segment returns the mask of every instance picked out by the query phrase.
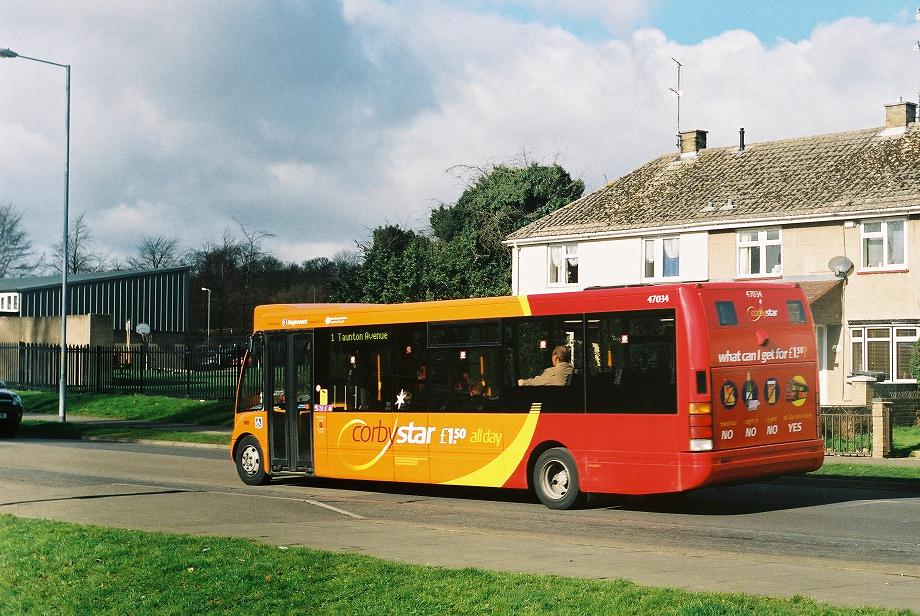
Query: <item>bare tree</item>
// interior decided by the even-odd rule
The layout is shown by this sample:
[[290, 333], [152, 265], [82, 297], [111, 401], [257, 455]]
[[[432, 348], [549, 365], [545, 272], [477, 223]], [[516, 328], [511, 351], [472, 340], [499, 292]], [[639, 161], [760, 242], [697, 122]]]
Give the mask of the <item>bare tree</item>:
[[[68, 252], [66, 261], [69, 274], [74, 274], [99, 271], [105, 266], [106, 257], [95, 249], [90, 229], [85, 219], [85, 213], [82, 213], [70, 226], [68, 232]], [[51, 265], [55, 271], [60, 272], [63, 253], [62, 243], [58, 242], [51, 247], [56, 258]]]
[[171, 267], [181, 264], [182, 260], [178, 253], [178, 240], [160, 235], [156, 237], [143, 237], [135, 255], [128, 258], [127, 265], [132, 268], [139, 269], [154, 269]]
[[28, 235], [22, 227], [22, 214], [14, 208], [11, 203], [0, 204], [0, 278], [19, 277], [32, 273], [37, 267], [40, 259], [36, 259]]

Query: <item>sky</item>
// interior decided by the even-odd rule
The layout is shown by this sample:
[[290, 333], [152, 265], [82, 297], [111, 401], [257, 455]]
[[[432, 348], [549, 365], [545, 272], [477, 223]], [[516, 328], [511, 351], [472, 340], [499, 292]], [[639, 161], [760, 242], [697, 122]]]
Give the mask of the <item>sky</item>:
[[[176, 238], [183, 249], [193, 249], [241, 227], [271, 234], [264, 247], [282, 260], [298, 262], [351, 249], [381, 223], [425, 230], [431, 207], [455, 201], [471, 177], [462, 170], [529, 161], [560, 164], [593, 190], [675, 147], [676, 100], [668, 89], [676, 86], [675, 58], [681, 62], [681, 129], [707, 129], [710, 146], [733, 145], [742, 126], [748, 143], [880, 126], [884, 123], [884, 105], [902, 98], [917, 101], [920, 85], [918, 0], [679, 1], [675, 0], [274, 0], [84, 0], [0, 0], [0, 48], [72, 66], [71, 221], [83, 213], [100, 251], [123, 261], [145, 237]], [[21, 210], [25, 227], [39, 252], [59, 240], [63, 220], [65, 70], [21, 59], [0, 58], [0, 201]]]

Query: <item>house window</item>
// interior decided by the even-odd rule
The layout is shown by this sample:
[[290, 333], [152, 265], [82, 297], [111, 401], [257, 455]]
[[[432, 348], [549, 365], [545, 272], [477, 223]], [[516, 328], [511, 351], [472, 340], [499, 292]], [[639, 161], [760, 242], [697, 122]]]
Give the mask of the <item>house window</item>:
[[659, 238], [647, 239], [643, 241], [644, 252], [643, 279], [648, 280], [670, 278], [675, 278], [679, 276], [679, 237]]
[[910, 370], [910, 361], [913, 347], [920, 336], [920, 328], [909, 326], [881, 326], [874, 325], [850, 329], [852, 360], [851, 367], [853, 372], [864, 370], [888, 374], [888, 380], [908, 381], [913, 380]]
[[740, 231], [737, 236], [738, 254], [738, 276], [770, 276], [782, 274], [782, 256], [781, 229], [764, 229], [759, 230]]
[[888, 219], [876, 221], [863, 222], [861, 226], [862, 265], [863, 269], [880, 269], [896, 267], [903, 267], [906, 263], [906, 244], [905, 219]]
[[574, 284], [578, 283], [578, 263], [577, 244], [560, 244], [551, 246], [550, 245], [549, 284]]

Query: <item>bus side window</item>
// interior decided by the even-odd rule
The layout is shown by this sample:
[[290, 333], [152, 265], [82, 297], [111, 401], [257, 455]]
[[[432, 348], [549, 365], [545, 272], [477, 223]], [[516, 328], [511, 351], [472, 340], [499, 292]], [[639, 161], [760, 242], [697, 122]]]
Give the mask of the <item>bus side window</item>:
[[677, 413], [675, 312], [671, 310], [656, 310], [592, 315], [587, 315], [587, 397], [586, 404], [588, 413]]
[[429, 366], [427, 390], [430, 412], [500, 412], [502, 389], [500, 379], [500, 349], [494, 346], [484, 347], [449, 347], [429, 349]]
[[[547, 413], [584, 413], [584, 347], [583, 319], [581, 314], [546, 318], [527, 318], [504, 321], [505, 379], [505, 400], [504, 411], [509, 412], [528, 412], [534, 408]], [[553, 361], [554, 350], [562, 347], [571, 367], [560, 370]], [[567, 369], [571, 372], [563, 377], [564, 382], [558, 382]], [[519, 385], [520, 380], [531, 382]]]

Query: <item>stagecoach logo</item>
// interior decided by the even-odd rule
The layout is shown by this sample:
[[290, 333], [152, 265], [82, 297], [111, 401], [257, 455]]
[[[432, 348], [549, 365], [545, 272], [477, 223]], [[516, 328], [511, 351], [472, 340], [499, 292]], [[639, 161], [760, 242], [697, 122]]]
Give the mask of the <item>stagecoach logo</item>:
[[284, 318], [286, 319], [282, 319], [281, 324], [282, 327], [292, 327], [304, 325], [308, 325], [308, 319], [290, 319]]
[[327, 316], [325, 319], [325, 324], [328, 325], [337, 324], [341, 324], [347, 321], [347, 316]]

